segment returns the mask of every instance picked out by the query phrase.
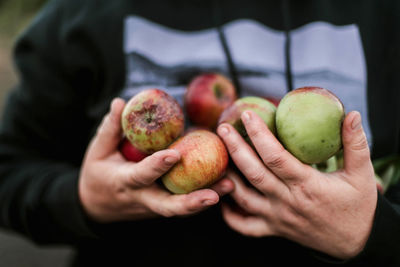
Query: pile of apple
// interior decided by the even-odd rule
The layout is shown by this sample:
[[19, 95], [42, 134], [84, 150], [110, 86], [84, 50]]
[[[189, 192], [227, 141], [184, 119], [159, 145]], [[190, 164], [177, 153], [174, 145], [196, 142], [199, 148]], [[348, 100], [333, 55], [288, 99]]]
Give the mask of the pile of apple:
[[[193, 79], [186, 89], [183, 107], [172, 97], [162, 90], [156, 89], [144, 90], [130, 99], [126, 105], [122, 114], [122, 127], [125, 138], [121, 146], [121, 153], [129, 160], [137, 162], [157, 151], [168, 148], [174, 149], [180, 152], [182, 159], [162, 177], [162, 181], [166, 188], [173, 193], [186, 193], [209, 186], [214, 183], [224, 175], [228, 164], [228, 154], [222, 141], [215, 133], [216, 127], [222, 123], [229, 123], [237, 130], [248, 143], [252, 145], [240, 117], [243, 111], [250, 110], [258, 114], [287, 150], [304, 163], [313, 164], [324, 162], [336, 154], [342, 148], [341, 137], [341, 127], [345, 115], [343, 105], [337, 97], [326, 89], [314, 87], [308, 87], [300, 88], [286, 94], [280, 102], [275, 100], [252, 96], [243, 97], [238, 99], [235, 88], [229, 79], [220, 74], [210, 73], [200, 75]], [[185, 121], [183, 109], [195, 127], [185, 132]]]

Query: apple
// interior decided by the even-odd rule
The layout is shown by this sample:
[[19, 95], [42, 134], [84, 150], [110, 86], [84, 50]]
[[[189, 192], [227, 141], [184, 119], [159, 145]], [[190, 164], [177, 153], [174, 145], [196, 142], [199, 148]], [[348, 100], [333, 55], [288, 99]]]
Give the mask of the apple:
[[185, 135], [191, 132], [198, 130], [210, 130], [209, 128], [201, 126], [192, 126], [188, 127], [186, 130], [185, 128], [184, 135]]
[[139, 162], [140, 161], [149, 155], [139, 150], [130, 143], [130, 141], [126, 138], [124, 138], [121, 143], [119, 148], [121, 153], [127, 160], [135, 162]]
[[135, 148], [147, 155], [166, 148], [177, 138], [181, 135], [184, 129], [184, 116], [181, 108], [176, 100], [165, 92], [159, 89], [148, 89], [142, 91], [131, 98], [125, 106], [122, 115], [121, 122], [123, 131], [126, 137]]
[[264, 97], [264, 98], [273, 104], [277, 107], [278, 107], [279, 103], [280, 103], [281, 99], [273, 97]]
[[339, 99], [331, 91], [318, 87], [302, 87], [287, 93], [281, 101], [277, 109], [276, 116], [276, 125], [278, 138], [285, 148], [301, 161], [308, 164], [321, 163], [334, 155], [342, 148], [341, 131], [345, 113], [343, 105]]
[[178, 194], [190, 193], [195, 190], [207, 187], [219, 180], [225, 173], [228, 163], [228, 154], [222, 140], [215, 134], [208, 130], [193, 130], [174, 142], [169, 148], [179, 151], [181, 155], [181, 160], [175, 165], [162, 177], [162, 181], [166, 188], [173, 193]]
[[274, 104], [263, 98], [254, 96], [248, 96], [239, 99], [234, 102], [231, 106], [224, 110], [219, 119], [218, 124], [224, 123], [228, 123], [232, 125], [241, 135], [249, 144], [252, 144], [250, 139], [247, 134], [246, 130], [242, 121], [241, 120], [241, 115], [244, 111], [249, 110], [254, 112], [261, 117], [271, 131], [275, 134], [276, 131], [275, 126], [275, 118], [276, 108]]
[[375, 178], [377, 189], [379, 193], [384, 194], [384, 188], [382, 179], [377, 175], [375, 174], [374, 178], [375, 176]]
[[213, 73], [207, 73], [195, 77], [190, 83], [186, 89], [184, 100], [184, 106], [189, 119], [196, 125], [206, 127], [213, 130], [216, 126], [221, 113], [237, 99], [236, 91], [231, 81], [221, 74]]

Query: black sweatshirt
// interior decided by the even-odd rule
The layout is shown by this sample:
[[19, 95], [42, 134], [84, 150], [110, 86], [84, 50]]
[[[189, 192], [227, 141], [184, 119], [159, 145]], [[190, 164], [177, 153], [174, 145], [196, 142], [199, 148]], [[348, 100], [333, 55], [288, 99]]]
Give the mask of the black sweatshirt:
[[[197, 215], [183, 218], [163, 218], [145, 221], [98, 224], [86, 217], [79, 202], [77, 187], [80, 168], [85, 150], [112, 99], [117, 96], [128, 98], [145, 88], [157, 87], [165, 90], [181, 102], [185, 86], [196, 74], [208, 71], [217, 71], [227, 75], [234, 81], [241, 96], [250, 95], [279, 98], [291, 89], [307, 85], [324, 86], [341, 97], [347, 112], [354, 109], [361, 111], [373, 158], [399, 153], [400, 29], [400, 5], [398, 1], [348, 0], [260, 1], [250, 0], [194, 1], [130, 0], [98, 1], [54, 0], [47, 5], [18, 40], [15, 49], [15, 62], [19, 72], [19, 83], [9, 96], [0, 127], [0, 225], [21, 233], [39, 244], [71, 244], [77, 248], [76, 266], [112, 266], [168, 264], [179, 265], [284, 266], [288, 264], [327, 266], [336, 260], [279, 237], [249, 238], [234, 232], [223, 222], [218, 205]], [[365, 248], [359, 255], [345, 264], [367, 266], [400, 266], [400, 187], [394, 186], [383, 196], [379, 194], [372, 232]]]

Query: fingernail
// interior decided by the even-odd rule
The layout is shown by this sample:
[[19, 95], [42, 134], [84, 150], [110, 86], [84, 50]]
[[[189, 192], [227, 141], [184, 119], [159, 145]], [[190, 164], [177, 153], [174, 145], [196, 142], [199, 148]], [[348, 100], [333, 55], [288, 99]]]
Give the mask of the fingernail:
[[229, 129], [225, 126], [221, 126], [218, 128], [218, 132], [221, 136], [225, 136], [229, 134]]
[[176, 162], [177, 159], [174, 157], [169, 156], [165, 158], [164, 157], [164, 162], [169, 165], [170, 165]]
[[250, 112], [246, 111], [242, 113], [242, 119], [246, 121], [249, 121], [251, 119], [251, 115]]
[[202, 203], [204, 206], [209, 206], [215, 204], [217, 201], [209, 199], [205, 199], [207, 200], [203, 200]]
[[361, 117], [359, 113], [357, 112], [355, 113], [357, 113], [353, 119], [352, 123], [351, 124], [351, 128], [354, 130], [358, 130], [361, 126]]

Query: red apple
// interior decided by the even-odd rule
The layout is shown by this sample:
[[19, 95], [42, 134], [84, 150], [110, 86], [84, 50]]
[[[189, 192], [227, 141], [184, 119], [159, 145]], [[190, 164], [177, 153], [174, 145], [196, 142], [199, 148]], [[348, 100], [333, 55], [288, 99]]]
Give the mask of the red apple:
[[219, 180], [225, 173], [228, 163], [228, 154], [223, 142], [217, 135], [210, 131], [206, 130], [194, 130], [185, 135], [172, 144], [169, 148], [179, 151], [181, 155], [181, 160], [162, 177], [162, 181], [167, 189], [174, 193], [179, 194], [188, 193], [201, 188], [207, 187]]
[[185, 135], [191, 132], [199, 130], [209, 130], [209, 128], [200, 126], [190, 126], [189, 128], [185, 129], [184, 134]]
[[184, 117], [183, 112], [177, 101], [165, 92], [158, 89], [147, 89], [132, 97], [125, 106], [123, 111], [121, 121], [124, 134], [134, 147], [145, 154], [149, 154], [166, 148], [177, 138], [181, 135], [184, 129]]
[[248, 136], [245, 128], [241, 120], [241, 115], [244, 111], [249, 110], [254, 112], [261, 117], [271, 131], [275, 134], [275, 119], [276, 107], [272, 103], [265, 99], [260, 97], [251, 96], [247, 96], [239, 99], [234, 102], [231, 106], [224, 110], [219, 119], [218, 124], [224, 123], [228, 123], [232, 125], [241, 135], [249, 144], [252, 144]]
[[264, 97], [264, 98], [273, 104], [277, 107], [278, 107], [279, 103], [280, 103], [281, 99], [273, 97]]
[[375, 174], [375, 178], [377, 189], [381, 194], [384, 194], [384, 190], [383, 183], [381, 178]]
[[233, 85], [227, 78], [220, 74], [212, 73], [207, 73], [195, 77], [187, 87], [184, 99], [184, 104], [188, 117], [194, 124], [212, 129], [216, 127], [219, 118], [224, 109], [233, 103], [237, 98], [235, 87]]
[[124, 138], [120, 145], [120, 151], [125, 158], [126, 159], [130, 161], [137, 162], [141, 161], [143, 159], [149, 155], [139, 150], [133, 146], [127, 138]]

